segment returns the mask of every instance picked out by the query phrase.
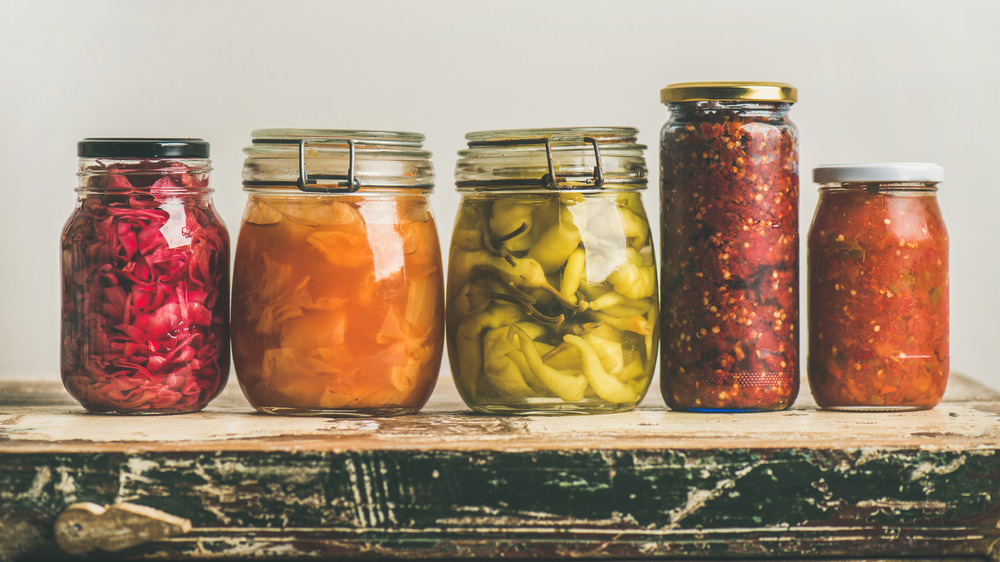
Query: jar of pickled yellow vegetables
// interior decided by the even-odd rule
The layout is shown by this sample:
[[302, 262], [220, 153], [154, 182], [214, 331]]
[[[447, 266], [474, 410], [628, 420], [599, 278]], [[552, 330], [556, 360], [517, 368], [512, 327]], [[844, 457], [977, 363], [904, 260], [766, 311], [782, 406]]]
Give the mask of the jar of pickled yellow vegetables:
[[437, 380], [444, 345], [443, 276], [439, 242], [428, 198], [433, 186], [433, 169], [421, 134], [373, 131], [273, 129], [253, 131], [253, 144], [244, 150], [243, 185], [249, 196], [235, 252], [232, 312], [232, 345], [236, 374], [245, 396], [258, 411], [274, 414], [348, 416], [396, 415], [415, 412], [425, 404]]
[[656, 267], [648, 220], [640, 197], [648, 179], [643, 145], [637, 144], [635, 128], [570, 128], [487, 131], [467, 134], [468, 148], [459, 152], [457, 187], [462, 196], [449, 255], [447, 337], [452, 374], [462, 398], [474, 411], [498, 414], [612, 413], [634, 408], [645, 395], [653, 374], [658, 341], [658, 301]]

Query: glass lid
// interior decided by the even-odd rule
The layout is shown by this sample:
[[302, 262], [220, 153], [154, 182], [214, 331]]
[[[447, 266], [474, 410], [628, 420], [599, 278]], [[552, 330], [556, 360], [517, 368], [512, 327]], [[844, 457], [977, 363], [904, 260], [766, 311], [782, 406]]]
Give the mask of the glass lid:
[[397, 188], [417, 188], [427, 190], [433, 188], [434, 176], [429, 152], [422, 149], [424, 134], [404, 132], [322, 129], [259, 129], [252, 132], [252, 145], [243, 149], [246, 156], [242, 173], [244, 189], [252, 191], [273, 190], [296, 190], [315, 193], [344, 193], [370, 189]]
[[637, 143], [637, 129], [628, 127], [583, 127], [579, 128], [549, 128], [482, 131], [467, 133], [468, 148], [461, 150], [456, 168], [456, 186], [461, 190], [531, 189], [541, 188], [555, 190], [642, 189], [647, 182], [647, 170], [644, 157], [645, 146]]

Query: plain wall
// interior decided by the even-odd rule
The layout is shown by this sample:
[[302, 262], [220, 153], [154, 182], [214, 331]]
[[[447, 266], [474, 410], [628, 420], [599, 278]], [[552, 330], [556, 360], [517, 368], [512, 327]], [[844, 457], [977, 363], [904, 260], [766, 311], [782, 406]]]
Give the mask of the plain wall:
[[211, 141], [217, 204], [235, 239], [245, 199], [240, 182], [242, 152], [252, 129], [270, 127], [355, 128], [425, 132], [439, 179], [433, 199], [443, 243], [447, 246], [458, 200], [453, 185], [454, 161], [468, 131], [498, 128], [599, 125], [635, 126], [649, 148], [650, 187], [644, 199], [652, 217], [658, 210], [656, 150], [658, 131], [667, 116], [658, 92], [667, 83], [702, 80], [761, 80], [790, 82], [800, 91], [791, 115], [800, 129], [801, 211], [803, 238], [817, 200], [810, 169], [821, 163], [898, 160], [939, 162], [947, 171], [939, 198], [951, 235], [952, 368], [999, 387], [1000, 373], [990, 360], [1000, 338], [997, 280], [1000, 276], [997, 172], [1000, 125], [993, 98], [1000, 90], [1000, 1], [694, 2], [635, 1], [365, 2], [175, 1], [167, 2], [107, 1], [103, 2], [3, 1], [0, 5], [0, 264], [0, 373], [59, 378], [59, 233], [75, 202], [76, 142], [86, 136], [197, 136]]

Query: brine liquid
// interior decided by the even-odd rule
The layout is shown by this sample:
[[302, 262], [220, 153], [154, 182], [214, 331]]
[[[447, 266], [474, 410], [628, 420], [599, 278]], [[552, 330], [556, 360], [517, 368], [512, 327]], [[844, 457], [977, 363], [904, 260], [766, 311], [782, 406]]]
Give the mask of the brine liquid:
[[504, 414], [589, 413], [622, 411], [635, 407], [648, 389], [656, 359], [658, 308], [655, 258], [650, 241], [650, 229], [638, 192], [593, 194], [567, 193], [533, 193], [471, 194], [464, 197], [453, 235], [449, 265], [448, 332], [449, 356], [456, 385], [466, 403], [479, 412]]
[[424, 195], [349, 196], [251, 195], [248, 203], [235, 257], [232, 322], [234, 363], [240, 385], [251, 404], [260, 411], [285, 414], [388, 415], [414, 412], [424, 405], [436, 382], [443, 350], [443, 276], [436, 228]]

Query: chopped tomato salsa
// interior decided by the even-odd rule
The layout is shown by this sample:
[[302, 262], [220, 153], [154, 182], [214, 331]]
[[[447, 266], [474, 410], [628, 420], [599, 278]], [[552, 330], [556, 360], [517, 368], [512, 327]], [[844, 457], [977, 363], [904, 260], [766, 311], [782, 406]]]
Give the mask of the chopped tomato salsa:
[[940, 400], [947, 384], [949, 362], [948, 239], [933, 188], [889, 190], [877, 184], [849, 184], [844, 188], [821, 189], [819, 205], [808, 238], [809, 340], [808, 375], [813, 396], [822, 408], [918, 409], [934, 407]]
[[798, 172], [796, 127], [785, 117], [788, 103], [759, 103], [689, 102], [672, 106], [673, 118], [661, 131], [662, 278], [661, 387], [668, 406], [679, 410], [744, 411], [779, 410], [790, 406], [798, 392]]

